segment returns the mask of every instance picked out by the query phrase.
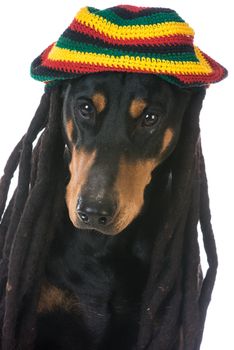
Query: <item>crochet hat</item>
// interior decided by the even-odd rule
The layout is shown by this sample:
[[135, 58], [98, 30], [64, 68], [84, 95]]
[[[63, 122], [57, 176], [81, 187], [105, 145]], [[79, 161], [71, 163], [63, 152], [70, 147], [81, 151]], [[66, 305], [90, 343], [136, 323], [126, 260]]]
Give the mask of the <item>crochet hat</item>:
[[48, 83], [54, 83], [62, 80], [74, 78], [84, 74], [108, 71], [158, 74], [162, 78], [181, 87], [191, 87], [208, 85], [222, 80], [227, 74], [226, 69], [203, 52], [193, 44], [194, 31], [175, 11], [165, 8], [156, 8], [138, 7], [126, 5], [121, 5], [103, 10], [90, 7], [85, 7], [80, 10], [71, 24], [60, 37], [58, 41], [49, 46], [40, 56], [33, 61], [31, 68], [31, 74], [33, 78]]

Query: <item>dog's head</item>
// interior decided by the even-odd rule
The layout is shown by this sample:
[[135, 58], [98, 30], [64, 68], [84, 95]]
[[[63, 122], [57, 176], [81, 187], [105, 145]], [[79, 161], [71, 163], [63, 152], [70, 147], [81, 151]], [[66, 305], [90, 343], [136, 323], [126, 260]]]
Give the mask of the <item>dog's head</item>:
[[98, 74], [91, 74], [71, 82], [66, 89], [64, 99], [63, 117], [65, 134], [71, 157], [69, 166], [70, 178], [66, 188], [66, 201], [71, 221], [78, 228], [94, 229], [104, 233], [113, 235], [119, 233], [131, 223], [139, 214], [144, 204], [144, 193], [146, 186], [150, 183], [152, 171], [172, 153], [179, 136], [183, 116], [190, 97], [189, 93], [172, 85], [153, 75], [117, 73], [100, 73]]

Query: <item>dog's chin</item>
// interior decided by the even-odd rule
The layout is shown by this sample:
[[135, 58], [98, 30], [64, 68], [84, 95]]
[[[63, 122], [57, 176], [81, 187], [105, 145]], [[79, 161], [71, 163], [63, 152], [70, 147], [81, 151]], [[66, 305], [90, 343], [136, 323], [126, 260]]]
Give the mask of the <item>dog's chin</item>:
[[72, 220], [71, 220], [74, 227], [81, 230], [93, 230], [102, 234], [113, 236], [120, 234], [130, 223], [125, 223], [125, 225], [117, 226], [114, 222], [108, 225], [104, 226], [98, 225], [99, 226], [94, 226], [87, 224], [89, 223], [86, 224], [82, 222], [77, 218]]

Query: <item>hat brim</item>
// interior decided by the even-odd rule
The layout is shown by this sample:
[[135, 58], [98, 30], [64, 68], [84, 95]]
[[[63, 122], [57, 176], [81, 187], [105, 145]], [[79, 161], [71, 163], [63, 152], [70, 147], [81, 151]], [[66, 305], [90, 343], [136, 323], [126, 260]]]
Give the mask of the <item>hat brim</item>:
[[138, 73], [155, 74], [170, 81], [180, 87], [194, 87], [208, 85], [222, 80], [227, 74], [227, 70], [221, 65], [195, 46], [195, 52], [199, 62], [180, 62], [165, 60], [145, 58], [140, 59], [129, 55], [116, 56], [105, 54], [89, 53], [91, 52], [84, 53], [61, 48], [54, 43], [47, 48], [41, 55], [34, 60], [31, 66], [31, 73], [32, 77], [40, 81], [48, 82], [72, 79], [84, 74], [88, 74], [100, 72], [131, 72]]

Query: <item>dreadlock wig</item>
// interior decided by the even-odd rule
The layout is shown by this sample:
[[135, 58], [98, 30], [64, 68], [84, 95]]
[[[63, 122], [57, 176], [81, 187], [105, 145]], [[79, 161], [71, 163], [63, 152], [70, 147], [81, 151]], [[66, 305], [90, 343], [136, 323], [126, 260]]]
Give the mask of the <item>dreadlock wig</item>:
[[[167, 192], [168, 197], [161, 222], [145, 220], [149, 215], [157, 216], [158, 200], [152, 198], [141, 219], [145, 231], [154, 231], [147, 278], [142, 291], [139, 315], [139, 323], [134, 350], [199, 350], [206, 316], [216, 275], [217, 263], [215, 243], [212, 229], [205, 166], [201, 146], [199, 123], [199, 115], [207, 86], [224, 78], [228, 72], [222, 66], [193, 45], [194, 32], [173, 10], [161, 8], [147, 8], [121, 5], [104, 10], [87, 7], [80, 10], [73, 21], [56, 43], [51, 44], [31, 65], [31, 76], [46, 83], [45, 93], [26, 133], [15, 147], [6, 164], [0, 184], [0, 322], [1, 330], [0, 341], [2, 350], [33, 349], [37, 333], [37, 310], [48, 260], [57, 230], [68, 218], [65, 202], [65, 188], [68, 182], [68, 168], [70, 160], [69, 146], [64, 133], [63, 115], [64, 91], [71, 82], [90, 75], [103, 74], [127, 74], [156, 75], [173, 89], [182, 90], [191, 95], [190, 100], [184, 112], [179, 137], [172, 152], [153, 173], [151, 186], [156, 181], [159, 199]], [[209, 266], [204, 277], [201, 272], [198, 236], [199, 223]], [[19, 169], [17, 186], [11, 198], [7, 201], [11, 180], [17, 168]], [[98, 108], [102, 109], [102, 100]], [[103, 346], [98, 349], [108, 349]]]

